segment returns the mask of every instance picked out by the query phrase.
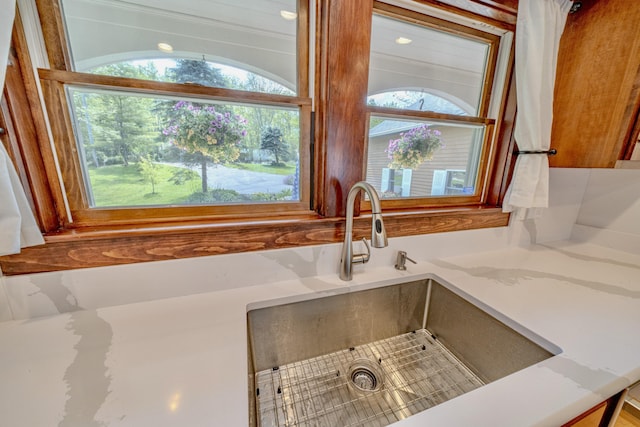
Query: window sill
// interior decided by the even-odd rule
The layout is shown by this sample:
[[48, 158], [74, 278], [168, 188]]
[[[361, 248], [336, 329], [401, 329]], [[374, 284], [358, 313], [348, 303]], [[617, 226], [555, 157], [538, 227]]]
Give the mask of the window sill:
[[[344, 218], [324, 218], [311, 215], [294, 218], [236, 223], [161, 225], [131, 228], [95, 228], [79, 230], [67, 230], [45, 236], [46, 244], [25, 249], [19, 254], [0, 257], [0, 269], [4, 275], [14, 275], [95, 267], [99, 267], [223, 254], [237, 253], [302, 246], [338, 243], [344, 239]], [[455, 231], [508, 226], [509, 215], [502, 212], [500, 208], [468, 207], [430, 210], [426, 211], [399, 211], [385, 213], [384, 219], [388, 237], [397, 237]], [[354, 228], [355, 238], [366, 237], [369, 232], [368, 214], [355, 219]]]

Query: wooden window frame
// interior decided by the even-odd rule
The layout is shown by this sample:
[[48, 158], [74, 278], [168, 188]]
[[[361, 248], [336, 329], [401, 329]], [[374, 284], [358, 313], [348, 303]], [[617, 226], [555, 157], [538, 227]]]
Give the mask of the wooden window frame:
[[[59, 141], [56, 147], [63, 180], [67, 189], [66, 194], [73, 221], [64, 225], [69, 228], [75, 228], [108, 224], [119, 225], [164, 222], [170, 222], [178, 218], [180, 222], [190, 218], [201, 220], [223, 221], [270, 216], [308, 215], [310, 203], [309, 182], [311, 100], [307, 98], [257, 93], [226, 89], [150, 81], [65, 71], [40, 69], [39, 73], [46, 103], [59, 117], [50, 117], [54, 141]], [[299, 201], [243, 204], [167, 207], [136, 207], [90, 208], [83, 182], [82, 166], [77, 151], [76, 140], [67, 102], [67, 87], [117, 91], [123, 94], [148, 94], [162, 96], [194, 97], [198, 100], [212, 100], [226, 102], [241, 102], [246, 105], [259, 106], [272, 106], [286, 108], [297, 107], [300, 114], [300, 146], [301, 196]]]
[[[20, 21], [16, 20], [13, 42], [20, 61], [21, 81], [28, 95], [22, 103], [15, 95], [15, 80], [5, 97], [13, 118], [19, 112], [23, 117], [14, 121], [19, 129], [29, 125], [36, 128], [37, 138], [19, 137], [16, 145], [24, 152], [33, 152], [45, 164], [37, 167], [23, 156], [12, 156], [25, 185], [34, 196], [36, 216], [45, 236], [46, 245], [23, 249], [20, 254], [0, 257], [0, 269], [7, 275], [124, 264], [228, 253], [334, 243], [343, 240], [346, 194], [354, 183], [361, 180], [364, 172], [365, 136], [369, 112], [365, 103], [352, 101], [366, 98], [367, 86], [371, 19], [374, 3], [348, 2], [341, 0], [316, 0], [315, 70], [312, 156], [309, 161], [313, 167], [311, 209], [303, 212], [279, 212], [272, 215], [244, 216], [232, 212], [221, 217], [177, 217], [172, 220], [160, 216], [152, 221], [104, 224], [100, 219], [71, 227], [64, 206], [64, 195], [57, 173], [56, 153], [52, 151], [43, 110]], [[507, 226], [510, 217], [499, 208], [513, 167], [512, 152], [514, 148], [512, 133], [515, 114], [515, 85], [510, 64], [500, 117], [494, 122], [496, 141], [488, 157], [487, 181], [484, 199], [481, 203], [440, 206], [398, 206], [385, 211], [385, 223], [390, 237]], [[479, 13], [468, 0], [447, 2], [420, 0], [425, 3], [513, 31], [516, 11], [508, 7], [484, 8]], [[56, 11], [56, 4], [48, 0], [36, 0], [42, 14], [41, 23], [46, 42], [60, 40], [60, 21], [48, 14], [47, 10]], [[58, 70], [40, 70], [43, 92], [60, 90], [69, 72], [63, 65]], [[67, 63], [65, 50], [61, 45], [47, 50], [52, 67]], [[354, 230], [356, 238], [366, 236], [370, 227], [365, 214], [355, 219]], [[196, 94], [221, 99], [237, 94], [211, 88]], [[65, 114], [59, 104], [48, 106], [49, 114]], [[50, 123], [54, 138], [65, 133]], [[150, 83], [149, 90], [162, 90], [161, 86]], [[308, 19], [308, 11], [303, 11], [301, 19]], [[115, 86], [123, 81], [112, 77]], [[15, 134], [25, 134], [18, 129]]]
[[[45, 40], [51, 69], [39, 69], [38, 73], [47, 109], [62, 180], [66, 190], [66, 200], [69, 210], [69, 216], [63, 226], [69, 229], [92, 227], [184, 222], [189, 221], [235, 221], [269, 217], [273, 218], [306, 215], [310, 214], [310, 160], [311, 100], [308, 96], [308, 5], [306, 1], [298, 0], [297, 59], [297, 96], [288, 96], [185, 84], [163, 82], [94, 74], [73, 71], [66, 35], [60, 29], [64, 28], [63, 18], [58, 0], [37, 0], [41, 22], [46, 35]], [[259, 107], [264, 106], [288, 108], [297, 107], [300, 121], [299, 159], [300, 169], [300, 200], [289, 202], [259, 202], [248, 204], [188, 205], [173, 207], [149, 206], [98, 208], [90, 206], [84, 181], [83, 166], [79, 157], [79, 148], [70, 111], [67, 87], [102, 90], [112, 90], [123, 94], [180, 97], [188, 99], [238, 103]]]
[[[411, 111], [401, 111], [378, 107], [368, 107], [369, 114], [378, 117], [385, 117], [393, 119], [401, 118], [415, 120], [436, 120], [440, 122], [447, 121], [454, 124], [472, 124], [485, 126], [484, 135], [479, 159], [476, 188], [474, 194], [466, 196], [418, 197], [407, 197], [381, 200], [382, 209], [407, 209], [416, 208], [425, 209], [446, 206], [470, 206], [482, 204], [486, 195], [485, 186], [487, 179], [488, 161], [492, 146], [495, 123], [494, 119], [477, 118], [473, 117], [466, 118], [445, 114]], [[363, 210], [370, 211], [370, 204], [367, 200], [363, 205]]]
[[[378, 15], [455, 35], [485, 43], [488, 47], [487, 61], [485, 65], [483, 85], [478, 104], [478, 111], [476, 116], [463, 116], [425, 111], [419, 111], [396, 108], [386, 108], [367, 105], [368, 117], [372, 116], [395, 119], [424, 120], [432, 120], [454, 124], [484, 125], [484, 135], [478, 164], [477, 177], [474, 194], [466, 196], [420, 197], [406, 197], [381, 200], [382, 209], [424, 209], [448, 206], [476, 206], [481, 205], [485, 202], [487, 195], [486, 191], [487, 175], [489, 168], [489, 156], [493, 147], [496, 120], [488, 117], [498, 60], [500, 41], [499, 36], [451, 22], [443, 20], [411, 10], [405, 9], [374, 0], [373, 13]], [[371, 208], [369, 201], [364, 201], [362, 205], [364, 211], [370, 212]]]

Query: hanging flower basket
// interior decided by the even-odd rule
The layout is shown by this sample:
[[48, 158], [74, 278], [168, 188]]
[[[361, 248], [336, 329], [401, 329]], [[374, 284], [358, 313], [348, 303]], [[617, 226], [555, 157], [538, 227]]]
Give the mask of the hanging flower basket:
[[396, 169], [416, 169], [423, 163], [432, 159], [435, 152], [443, 145], [441, 137], [441, 132], [430, 128], [429, 125], [424, 124], [405, 132], [400, 133], [400, 138], [391, 140], [390, 141], [386, 152], [390, 161], [389, 168]]
[[176, 146], [190, 153], [200, 153], [210, 158], [213, 163], [223, 163], [235, 161], [240, 156], [240, 144], [246, 136], [246, 119], [241, 116], [219, 108], [222, 111], [217, 111], [215, 106], [211, 105], [205, 106], [183, 101], [179, 101], [173, 108], [169, 125], [163, 130], [163, 134], [168, 137], [169, 141]]

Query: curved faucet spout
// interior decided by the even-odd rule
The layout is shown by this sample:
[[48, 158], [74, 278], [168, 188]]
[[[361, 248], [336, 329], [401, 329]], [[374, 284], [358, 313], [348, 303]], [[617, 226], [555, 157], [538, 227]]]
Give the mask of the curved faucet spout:
[[348, 281], [352, 279], [352, 263], [364, 263], [368, 262], [370, 255], [370, 250], [365, 238], [364, 240], [367, 250], [367, 254], [353, 254], [353, 249], [352, 240], [354, 208], [356, 198], [361, 190], [365, 191], [370, 199], [372, 210], [372, 228], [371, 245], [376, 248], [382, 248], [388, 246], [387, 236], [384, 226], [379, 198], [375, 189], [368, 183], [364, 181], [359, 181], [349, 191], [347, 199], [346, 215], [345, 236], [341, 254], [340, 271], [339, 275], [342, 280]]

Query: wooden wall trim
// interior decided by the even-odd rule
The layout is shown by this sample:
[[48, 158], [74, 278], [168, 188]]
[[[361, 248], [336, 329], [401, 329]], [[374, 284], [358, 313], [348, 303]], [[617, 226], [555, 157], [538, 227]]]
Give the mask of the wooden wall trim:
[[452, 123], [463, 123], [483, 125], [494, 125], [496, 121], [495, 119], [480, 117], [455, 115], [453, 114], [438, 113], [430, 111], [425, 111], [407, 110], [376, 106], [368, 106], [367, 109], [371, 114], [378, 116], [393, 118], [397, 118], [402, 116], [406, 116], [412, 118], [421, 118], [427, 120], [429, 119]]
[[[13, 275], [83, 268], [130, 264], [144, 262], [188, 258], [220, 254], [240, 253], [259, 250], [276, 249], [343, 242], [344, 234], [344, 220], [340, 218], [250, 223], [242, 226], [226, 225], [174, 229], [153, 235], [146, 230], [144, 234], [137, 235], [125, 234], [121, 235], [105, 233], [92, 238], [78, 234], [65, 236], [61, 234], [46, 236], [47, 244], [23, 249], [21, 254], [0, 257], [0, 267], [4, 275]], [[508, 226], [509, 215], [498, 209], [469, 208], [419, 214], [413, 213], [390, 213], [383, 216], [389, 238], [441, 232]], [[370, 235], [370, 216], [362, 216], [354, 220], [354, 238], [359, 239]]]
[[136, 93], [146, 93], [158, 96], [175, 96], [177, 92], [185, 96], [192, 96], [205, 99], [212, 99], [231, 102], [243, 102], [261, 105], [265, 104], [284, 107], [297, 106], [311, 106], [312, 100], [307, 98], [284, 95], [244, 91], [240, 90], [214, 87], [148, 80], [141, 80], [132, 78], [76, 72], [42, 69], [38, 69], [39, 77], [43, 80], [65, 84], [90, 87], [98, 89], [110, 89], [128, 91]]
[[366, 102], [369, 67], [369, 56], [373, 2], [357, 2], [338, 0], [324, 0], [323, 9], [328, 25], [321, 28], [322, 32], [320, 39], [322, 45], [320, 49], [324, 56], [320, 62], [326, 64], [320, 81], [322, 98], [317, 101], [323, 112], [323, 124], [324, 146], [319, 161], [324, 172], [320, 190], [323, 194], [320, 214], [327, 217], [345, 216], [345, 201], [350, 188], [357, 182], [363, 179], [365, 137], [367, 125]]
[[[490, 176], [488, 180], [487, 197], [486, 202], [488, 206], [501, 206], [515, 167], [515, 157], [513, 153], [515, 148], [515, 140], [513, 136], [517, 112], [516, 83], [514, 72], [514, 61], [511, 59], [505, 83], [505, 88], [501, 105], [503, 105], [503, 111], [499, 121], [496, 125], [497, 132], [495, 148], [492, 154], [492, 166], [490, 170]], [[515, 43], [510, 51], [511, 58], [515, 56]]]
[[36, 5], [47, 50], [49, 64], [52, 69], [67, 70], [71, 70], [71, 63], [67, 45], [62, 41], [66, 40], [64, 25], [59, 3], [57, 1], [43, 0], [35, 0]]
[[47, 127], [29, 55], [20, 14], [17, 10], [12, 36], [12, 41], [5, 83], [2, 113], [6, 122], [11, 122], [11, 128], [8, 133], [13, 146], [9, 150], [26, 193], [31, 200], [31, 206], [43, 232], [49, 232], [58, 229], [61, 225], [60, 218], [64, 218], [66, 214], [62, 198], [56, 198], [56, 194], [61, 194], [60, 183], [57, 178], [55, 162], [48, 135]]
[[518, 0], [417, 0], [426, 4], [435, 6], [441, 9], [484, 22], [497, 27], [513, 31], [517, 20], [517, 12]]

